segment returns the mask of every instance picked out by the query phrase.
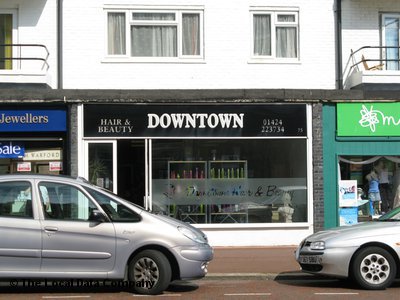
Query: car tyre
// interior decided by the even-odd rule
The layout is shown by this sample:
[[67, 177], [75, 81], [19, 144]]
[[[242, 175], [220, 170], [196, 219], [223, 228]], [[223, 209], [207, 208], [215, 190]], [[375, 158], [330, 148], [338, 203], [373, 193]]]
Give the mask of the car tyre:
[[151, 295], [161, 294], [169, 285], [171, 281], [171, 275], [172, 273], [170, 263], [164, 254], [156, 250], [144, 250], [133, 257], [129, 264], [128, 276], [134, 291], [140, 294]]
[[362, 288], [370, 290], [380, 290], [385, 289], [392, 284], [395, 278], [397, 270], [395, 261], [391, 254], [385, 249], [378, 247], [369, 247], [360, 250], [356, 253], [351, 268], [353, 280]]

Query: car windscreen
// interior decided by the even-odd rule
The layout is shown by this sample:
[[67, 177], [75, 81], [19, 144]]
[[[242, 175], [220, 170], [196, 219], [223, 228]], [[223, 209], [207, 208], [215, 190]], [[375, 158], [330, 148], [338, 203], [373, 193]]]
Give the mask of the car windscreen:
[[88, 187], [84, 187], [87, 192], [93, 197], [108, 216], [113, 222], [137, 222], [141, 221], [140, 215], [129, 208], [122, 203], [117, 201], [105, 194], [95, 190]]

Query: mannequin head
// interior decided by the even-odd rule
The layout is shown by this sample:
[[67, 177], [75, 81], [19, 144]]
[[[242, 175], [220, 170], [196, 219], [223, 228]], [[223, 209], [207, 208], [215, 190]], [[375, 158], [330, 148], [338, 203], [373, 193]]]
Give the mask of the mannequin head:
[[377, 165], [376, 168], [377, 171], [379, 172], [379, 171], [384, 169], [386, 168], [386, 164], [384, 160], [380, 160]]
[[286, 206], [290, 206], [291, 204], [291, 198], [292, 198], [290, 194], [287, 192], [285, 192], [282, 196], [283, 205]]
[[375, 166], [366, 177], [367, 180], [370, 181], [373, 179], [377, 179], [378, 178], [378, 174], [375, 168]]

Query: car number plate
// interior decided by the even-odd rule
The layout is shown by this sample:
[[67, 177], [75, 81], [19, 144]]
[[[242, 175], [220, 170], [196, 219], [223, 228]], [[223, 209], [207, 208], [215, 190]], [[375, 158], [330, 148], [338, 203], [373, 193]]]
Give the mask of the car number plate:
[[303, 255], [299, 257], [299, 262], [305, 264], [320, 264], [322, 259], [321, 256], [315, 255]]

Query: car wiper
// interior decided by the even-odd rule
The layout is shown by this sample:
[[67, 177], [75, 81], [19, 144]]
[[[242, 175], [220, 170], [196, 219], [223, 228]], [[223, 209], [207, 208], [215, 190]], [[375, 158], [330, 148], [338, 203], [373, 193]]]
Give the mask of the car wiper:
[[380, 220], [382, 219], [377, 219], [377, 221], [382, 222], [400, 222], [400, 220], [398, 219], [386, 219]]

